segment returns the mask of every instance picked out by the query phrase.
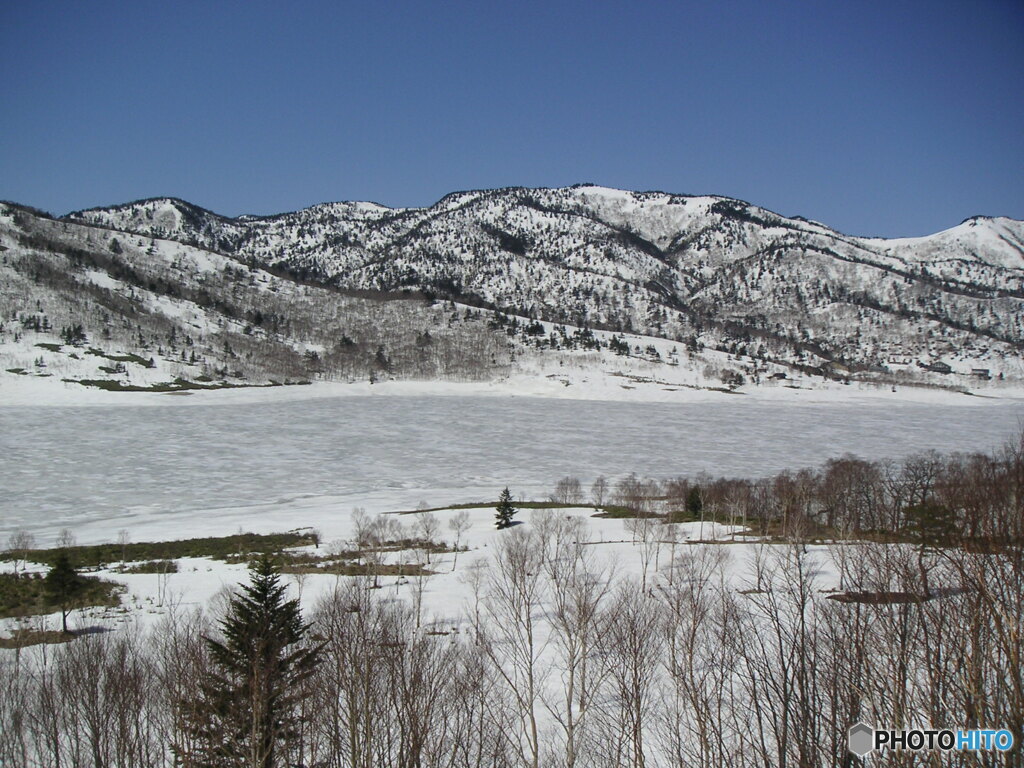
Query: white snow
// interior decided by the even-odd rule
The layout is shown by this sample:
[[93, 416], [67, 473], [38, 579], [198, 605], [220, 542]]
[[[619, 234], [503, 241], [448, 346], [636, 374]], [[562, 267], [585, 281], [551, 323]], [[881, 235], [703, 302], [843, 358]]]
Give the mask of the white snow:
[[[680, 389], [676, 402], [636, 402], [511, 395], [499, 386], [402, 383], [335, 385], [168, 394], [98, 392], [54, 383], [69, 398], [61, 408], [26, 405], [0, 408], [0, 484], [5, 490], [0, 541], [22, 526], [48, 541], [64, 526], [74, 527], [81, 542], [111, 541], [124, 526], [143, 538], [234, 532], [239, 526], [264, 531], [325, 524], [359, 506], [373, 513], [416, 508], [421, 499], [433, 506], [492, 498], [505, 484], [529, 498], [545, 498], [560, 477], [573, 474], [588, 483], [598, 476], [620, 477], [632, 471], [662, 479], [705, 471], [715, 475], [758, 477], [785, 469], [819, 465], [827, 458], [850, 452], [869, 459], [896, 458], [927, 449], [991, 451], [1015, 436], [1024, 414], [1021, 400], [964, 397], [925, 391], [918, 402], [906, 398], [780, 389], [752, 396]], [[556, 394], [573, 388], [554, 381], [547, 383]], [[26, 403], [39, 381], [23, 384]], [[95, 400], [80, 408], [82, 391]]]
[[888, 239], [866, 238], [861, 241], [904, 260], [921, 262], [965, 259], [965, 255], [975, 260], [1002, 268], [1018, 270], [1024, 267], [1024, 223], [1004, 217], [982, 218], [970, 219], [956, 226], [931, 235], [921, 237]]
[[[210, 607], [220, 594], [247, 580], [247, 566], [205, 558], [181, 558], [176, 574], [120, 574], [117, 565], [90, 574], [126, 585], [121, 608], [78, 610], [69, 617], [69, 628], [153, 626], [171, 612]], [[423, 613], [426, 623], [455, 628], [462, 624], [473, 593], [466, 574], [491, 558], [499, 538], [509, 533], [495, 530], [493, 506], [467, 509], [471, 525], [460, 541], [467, 551], [432, 555], [424, 590]], [[729, 553], [725, 576], [737, 589], [746, 586], [757, 540], [734, 535], [741, 529], [712, 523], [693, 523], [658, 527], [658, 552], [648, 565], [647, 578], [653, 580], [659, 572], [664, 576], [673, 553], [680, 554], [689, 547], [724, 546]], [[624, 520], [595, 518], [593, 508], [519, 511], [515, 519], [529, 530], [545, 514], [583, 518], [597, 561], [614, 566], [615, 578], [641, 580], [643, 571], [642, 550]], [[305, 609], [313, 609], [317, 600], [351, 577], [312, 573], [301, 581], [287, 576], [294, 596], [300, 596]], [[352, 546], [353, 528], [351, 514], [324, 507], [321, 550]], [[416, 578], [380, 577], [381, 594], [412, 601]], [[0, 635], [20, 626], [46, 624], [52, 629], [60, 620], [59, 612], [46, 617], [24, 620], [0, 619]], [[440, 520], [441, 539], [452, 543], [454, 535], [447, 524], [460, 510], [444, 510], [431, 513]], [[823, 569], [823, 583], [831, 576], [825, 547], [813, 547]], [[415, 526], [417, 514], [399, 516], [400, 522], [411, 530]], [[201, 535], [217, 525], [190, 527], [189, 535]], [[412, 552], [393, 554], [388, 562], [400, 558], [412, 563]], [[45, 567], [29, 564], [27, 571], [42, 573]], [[13, 564], [0, 562], [0, 569], [9, 571]], [[670, 529], [675, 529], [676, 544], [670, 543]], [[717, 540], [723, 544], [709, 545], [698, 542]], [[312, 546], [302, 550], [317, 554]]]

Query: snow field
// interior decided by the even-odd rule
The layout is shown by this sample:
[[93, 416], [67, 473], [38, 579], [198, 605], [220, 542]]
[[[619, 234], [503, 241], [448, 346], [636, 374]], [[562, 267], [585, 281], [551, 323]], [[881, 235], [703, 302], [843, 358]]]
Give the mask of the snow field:
[[[578, 522], [591, 562], [616, 582], [624, 580], [647, 583], [652, 589], [657, 580], [670, 578], [672, 556], [705, 547], [721, 548], [725, 553], [724, 580], [737, 590], [751, 586], [751, 565], [760, 544], [737, 534], [741, 529], [711, 522], [664, 525], [659, 521], [652, 526], [654, 545], [647, 553], [630, 528], [631, 520], [596, 518], [592, 507], [564, 508], [548, 510], [519, 510], [514, 528], [503, 531], [495, 530], [493, 507], [466, 508], [470, 524], [460, 541], [466, 551], [433, 553], [424, 582], [421, 611], [424, 626], [462, 630], [466, 629], [467, 609], [473, 599], [472, 572], [492, 566], [494, 554], [503, 537], [537, 532], [547, 518], [562, 517]], [[180, 558], [176, 574], [121, 574], [116, 566], [88, 573], [124, 585], [125, 591], [119, 608], [77, 610], [68, 618], [71, 631], [106, 629], [151, 629], [172, 611], [216, 610], [225, 593], [248, 579], [247, 566], [206, 558]], [[321, 552], [311, 546], [290, 551], [314, 554], [356, 548], [355, 514], [331, 514], [315, 521], [322, 534]], [[285, 574], [292, 596], [300, 598], [304, 611], [310, 612], [321, 599], [355, 577], [330, 574], [309, 574], [301, 578]], [[383, 599], [415, 603], [416, 577], [380, 576], [378, 594]], [[447, 509], [428, 513], [412, 513], [397, 516], [410, 538], [414, 535], [420, 514], [433, 514], [440, 524], [438, 539], [452, 545], [455, 535], [448, 523], [463, 510]], [[5, 634], [23, 626], [59, 628], [60, 612], [44, 617], [0, 620], [0, 632]], [[825, 547], [812, 547], [822, 570], [823, 586], [832, 587], [828, 580], [833, 574]], [[417, 554], [409, 550], [386, 554], [384, 564], [416, 562]], [[27, 573], [45, 573], [45, 567], [29, 563]], [[10, 572], [15, 565], [3, 561], [0, 569]], [[539, 643], [548, 643], [545, 631]], [[550, 605], [542, 604], [542, 613], [550, 609]]]

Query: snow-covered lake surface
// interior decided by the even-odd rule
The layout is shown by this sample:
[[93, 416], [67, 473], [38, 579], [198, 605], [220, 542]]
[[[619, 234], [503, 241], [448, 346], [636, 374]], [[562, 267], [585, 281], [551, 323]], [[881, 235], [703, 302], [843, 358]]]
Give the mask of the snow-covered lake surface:
[[617, 478], [630, 472], [660, 478], [704, 472], [736, 476], [761, 476], [783, 469], [820, 465], [825, 459], [849, 452], [868, 459], [895, 458], [932, 448], [942, 451], [991, 451], [1019, 432], [1024, 415], [1021, 402], [966, 406], [901, 403], [804, 404], [725, 398], [717, 402], [639, 403], [505, 397], [411, 396], [403, 397], [350, 397], [190, 407], [0, 407], [1, 536], [23, 526], [33, 531], [42, 546], [62, 527], [72, 527], [80, 543], [110, 540], [125, 527], [136, 541], [250, 530], [264, 532], [308, 525], [321, 525], [329, 537], [331, 517], [347, 518], [355, 505], [372, 513], [493, 498], [507, 484], [518, 497], [543, 498], [566, 473], [580, 477], [586, 487], [599, 474]]

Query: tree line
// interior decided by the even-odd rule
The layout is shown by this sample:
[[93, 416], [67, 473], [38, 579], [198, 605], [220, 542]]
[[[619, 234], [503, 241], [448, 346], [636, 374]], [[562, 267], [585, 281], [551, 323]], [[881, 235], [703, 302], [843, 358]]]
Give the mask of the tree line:
[[752, 533], [781, 540], [874, 538], [885, 541], [917, 541], [923, 536], [940, 537], [941, 543], [997, 552], [1024, 543], [1024, 435], [992, 453], [942, 454], [932, 450], [899, 460], [868, 461], [849, 454], [828, 460], [822, 467], [785, 471], [758, 479], [717, 477], [706, 474], [661, 480], [629, 474], [614, 483], [601, 476], [586, 490], [578, 477], [566, 476], [558, 481], [550, 498], [554, 503], [602, 506], [620, 506], [629, 516], [658, 518], [669, 521], [698, 520], [749, 527]]

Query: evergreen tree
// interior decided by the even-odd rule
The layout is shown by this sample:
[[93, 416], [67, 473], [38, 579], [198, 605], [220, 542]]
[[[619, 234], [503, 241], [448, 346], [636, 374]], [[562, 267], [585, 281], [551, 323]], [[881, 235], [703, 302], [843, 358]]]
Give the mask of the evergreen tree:
[[686, 507], [687, 511], [691, 516], [695, 517], [699, 516], [703, 508], [703, 500], [700, 487], [695, 485], [691, 487], [687, 494], [686, 501]]
[[67, 344], [77, 346], [84, 344], [87, 340], [87, 336], [81, 323], [70, 326], [62, 327], [60, 335], [62, 340]]
[[83, 592], [85, 585], [84, 580], [71, 564], [67, 553], [62, 551], [58, 554], [57, 559], [45, 578], [45, 590], [48, 601], [53, 605], [59, 606], [62, 614], [62, 629], [64, 633], [68, 633], [67, 622], [67, 615], [74, 606], [74, 601]]
[[955, 512], [947, 506], [930, 501], [907, 508], [905, 512], [907, 521], [918, 543], [917, 552], [918, 566], [925, 598], [931, 594], [930, 583], [930, 575], [931, 565], [928, 554], [944, 547], [953, 546], [957, 539], [956, 518]]
[[311, 675], [320, 659], [321, 646], [310, 647], [303, 643], [309, 625], [303, 623], [298, 600], [285, 600], [286, 589], [270, 559], [264, 556], [250, 566], [251, 583], [230, 601], [226, 617], [220, 623], [224, 640], [205, 638], [213, 667], [207, 679], [200, 683], [200, 696], [184, 708], [189, 723], [188, 732], [198, 746], [189, 764], [212, 767], [267, 768], [285, 764], [285, 750], [298, 738], [301, 722], [295, 711], [303, 682]]
[[955, 543], [957, 530], [955, 513], [949, 507], [930, 501], [906, 508], [906, 518], [910, 529], [917, 540], [921, 550], [926, 551], [949, 546]]
[[501, 493], [496, 509], [496, 526], [498, 530], [502, 530], [511, 526], [513, 517], [517, 511], [512, 504], [512, 499], [508, 486]]

